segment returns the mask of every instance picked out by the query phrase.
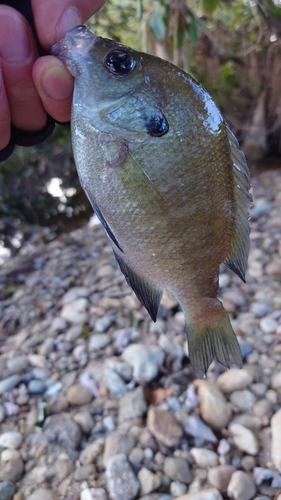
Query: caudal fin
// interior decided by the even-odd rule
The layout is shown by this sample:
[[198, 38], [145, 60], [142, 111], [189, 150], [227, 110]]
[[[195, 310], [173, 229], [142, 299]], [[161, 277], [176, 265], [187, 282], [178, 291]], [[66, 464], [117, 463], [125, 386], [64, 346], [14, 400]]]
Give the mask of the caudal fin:
[[214, 359], [226, 367], [230, 368], [233, 363], [241, 367], [242, 365], [242, 359], [240, 347], [235, 334], [233, 331], [229, 318], [220, 301], [215, 300], [216, 315], [210, 309], [210, 316], [206, 318], [204, 313], [200, 319], [195, 321], [188, 313], [187, 317], [187, 327], [186, 325], [190, 363], [198, 378], [202, 378], [206, 373], [210, 364]]

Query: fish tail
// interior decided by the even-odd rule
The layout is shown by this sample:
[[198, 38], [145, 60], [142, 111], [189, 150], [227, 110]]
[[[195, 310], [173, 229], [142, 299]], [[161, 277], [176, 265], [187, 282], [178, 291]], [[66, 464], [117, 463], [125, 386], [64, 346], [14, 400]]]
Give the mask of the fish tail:
[[230, 368], [233, 363], [241, 367], [242, 365], [242, 359], [240, 347], [235, 334], [233, 330], [228, 316], [221, 302], [217, 299], [207, 298], [200, 303], [200, 309], [195, 315], [193, 311], [187, 311], [186, 316], [186, 328], [189, 352], [190, 363], [198, 378], [203, 378], [205, 375], [209, 366], [214, 359], [226, 367]]

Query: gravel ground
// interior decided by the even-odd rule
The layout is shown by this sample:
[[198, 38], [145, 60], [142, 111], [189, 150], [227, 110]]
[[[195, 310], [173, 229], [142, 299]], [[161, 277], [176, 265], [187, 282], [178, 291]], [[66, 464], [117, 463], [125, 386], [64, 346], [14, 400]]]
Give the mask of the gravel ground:
[[189, 364], [183, 327], [183, 315], [173, 297], [165, 293], [157, 322], [153, 323], [126, 284], [118, 269], [101, 226], [96, 223], [35, 249], [27, 248], [25, 254], [8, 261], [0, 273], [0, 500], [15, 500], [160, 500], [281, 499], [281, 172], [276, 170], [257, 175], [253, 180], [255, 204], [252, 210], [251, 250], [246, 285], [223, 266], [220, 273], [221, 296], [241, 345], [244, 361], [243, 369], [226, 370], [213, 362], [206, 380], [197, 380]]

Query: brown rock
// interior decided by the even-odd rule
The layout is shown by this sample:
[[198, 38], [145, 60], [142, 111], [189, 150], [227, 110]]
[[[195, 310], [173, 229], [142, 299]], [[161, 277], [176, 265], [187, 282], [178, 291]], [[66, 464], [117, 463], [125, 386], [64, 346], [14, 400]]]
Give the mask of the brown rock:
[[281, 261], [279, 260], [273, 260], [273, 261], [266, 265], [265, 268], [265, 273], [270, 276], [279, 275], [281, 275]]
[[115, 431], [108, 435], [106, 439], [105, 445], [104, 456], [104, 465], [107, 466], [108, 460], [113, 456], [122, 453], [128, 456], [130, 452], [135, 445], [135, 438], [130, 434], [126, 434], [121, 432]]
[[205, 422], [213, 428], [216, 429], [220, 429], [226, 427], [231, 417], [231, 412], [227, 404], [227, 402], [223, 394], [219, 388], [216, 384], [210, 381], [204, 380], [196, 380], [196, 386], [201, 400], [200, 403], [200, 409], [201, 415]]
[[74, 406], [77, 405], [83, 405], [91, 402], [93, 397], [92, 398], [92, 394], [89, 389], [88, 389], [80, 384], [75, 384], [68, 389], [67, 394], [67, 399], [70, 404]]
[[236, 469], [234, 466], [230, 465], [217, 465], [219, 466], [212, 467], [208, 472], [208, 480], [211, 485], [216, 488], [221, 492], [226, 492], [228, 485], [232, 475], [235, 471]]
[[147, 427], [157, 440], [169, 447], [174, 447], [178, 446], [183, 433], [182, 429], [173, 414], [173, 413], [156, 408], [152, 408], [148, 411], [147, 418]]

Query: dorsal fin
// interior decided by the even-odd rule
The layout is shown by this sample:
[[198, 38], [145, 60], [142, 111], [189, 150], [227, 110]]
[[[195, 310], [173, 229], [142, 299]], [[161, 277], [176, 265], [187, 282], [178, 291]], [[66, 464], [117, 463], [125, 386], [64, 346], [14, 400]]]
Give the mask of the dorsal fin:
[[245, 276], [247, 265], [250, 241], [249, 240], [250, 229], [249, 220], [249, 209], [253, 201], [251, 193], [251, 185], [249, 172], [244, 153], [240, 149], [238, 141], [230, 130], [226, 124], [225, 127], [226, 133], [229, 141], [231, 160], [233, 164], [236, 205], [235, 229], [231, 243], [229, 253], [224, 263], [232, 270], [245, 282]]
[[128, 284], [132, 289], [135, 293], [137, 297], [143, 305], [146, 308], [152, 319], [155, 322], [157, 318], [157, 314], [162, 296], [163, 292], [163, 288], [149, 280], [142, 275], [139, 274], [131, 268], [128, 265], [121, 256], [114, 251], [115, 257], [119, 265], [121, 271], [125, 277]]

